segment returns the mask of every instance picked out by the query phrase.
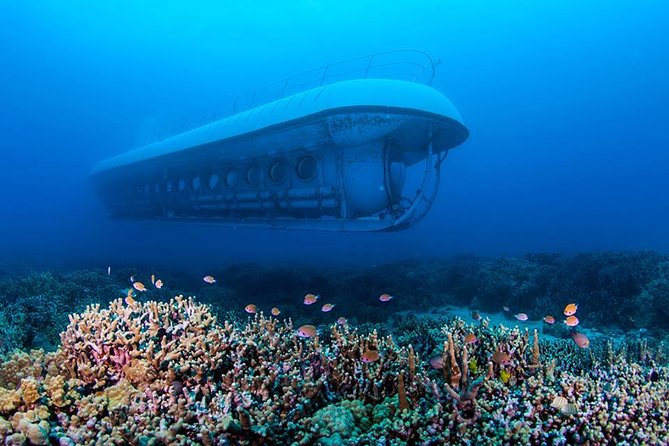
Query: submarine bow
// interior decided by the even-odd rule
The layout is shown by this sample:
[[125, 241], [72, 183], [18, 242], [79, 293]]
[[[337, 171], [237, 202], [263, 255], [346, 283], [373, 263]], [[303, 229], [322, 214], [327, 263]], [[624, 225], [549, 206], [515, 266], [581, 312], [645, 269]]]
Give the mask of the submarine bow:
[[[449, 150], [465, 141], [469, 133], [456, 109], [444, 95], [428, 85], [404, 80], [363, 78], [336, 82], [284, 97], [102, 161], [94, 167], [90, 179], [112, 217], [124, 219], [158, 219], [174, 221], [201, 221], [228, 225], [310, 230], [361, 231], [400, 230], [415, 224], [428, 212], [438, 189], [441, 164]], [[407, 170], [412, 166], [419, 167], [421, 177], [416, 188], [407, 191]]]

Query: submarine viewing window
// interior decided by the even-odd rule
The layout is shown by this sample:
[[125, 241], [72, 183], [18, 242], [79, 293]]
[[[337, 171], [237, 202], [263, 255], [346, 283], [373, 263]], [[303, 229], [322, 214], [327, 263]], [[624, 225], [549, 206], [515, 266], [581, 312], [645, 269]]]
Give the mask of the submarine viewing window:
[[246, 173], [246, 183], [251, 186], [256, 186], [259, 184], [260, 176], [260, 169], [256, 166], [258, 165], [253, 164], [248, 167]]
[[219, 175], [214, 173], [209, 176], [208, 183], [209, 189], [214, 190], [218, 184], [219, 182]]
[[199, 176], [197, 176], [192, 179], [192, 187], [194, 191], [198, 191], [200, 189], [201, 185], [201, 180]]
[[316, 175], [317, 171], [317, 161], [315, 157], [311, 155], [305, 155], [298, 160], [296, 167], [296, 174], [298, 178], [304, 181], [309, 181], [313, 179]]
[[273, 161], [269, 169], [269, 176], [270, 180], [275, 183], [279, 183], [285, 179], [287, 172], [287, 164], [286, 160], [282, 159], [278, 159]]
[[226, 175], [225, 179], [227, 187], [233, 188], [238, 184], [239, 178], [239, 173], [235, 170], [230, 170]]

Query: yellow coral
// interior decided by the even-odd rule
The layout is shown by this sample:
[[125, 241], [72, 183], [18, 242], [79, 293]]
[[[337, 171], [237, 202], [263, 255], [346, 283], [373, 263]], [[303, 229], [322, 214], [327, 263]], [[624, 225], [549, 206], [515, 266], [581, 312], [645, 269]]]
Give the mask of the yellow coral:
[[110, 412], [122, 407], [129, 406], [131, 397], [138, 391], [126, 380], [121, 380], [115, 385], [106, 389], [102, 394], [108, 399], [108, 409]]
[[22, 378], [20, 387], [22, 395], [23, 402], [28, 406], [33, 406], [38, 400], [40, 398], [37, 381], [33, 378]]
[[21, 402], [21, 397], [20, 393], [14, 390], [5, 389], [0, 387], [0, 414], [8, 414], [14, 411]]
[[138, 359], [134, 359], [122, 369], [126, 379], [131, 383], [135, 385], [145, 382], [152, 382], [155, 378], [155, 374], [152, 367], [151, 368], [146, 360]]

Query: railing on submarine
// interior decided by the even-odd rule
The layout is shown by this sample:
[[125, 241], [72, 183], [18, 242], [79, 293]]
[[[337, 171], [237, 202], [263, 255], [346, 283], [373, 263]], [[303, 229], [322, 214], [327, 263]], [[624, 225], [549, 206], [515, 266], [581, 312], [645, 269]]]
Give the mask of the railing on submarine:
[[305, 90], [330, 84], [342, 80], [376, 78], [403, 80], [430, 85], [435, 77], [437, 64], [430, 55], [420, 50], [408, 49], [398, 49], [361, 56], [312, 69], [242, 94], [212, 110], [186, 118], [177, 120], [142, 139], [139, 146], [153, 142], [160, 141], [181, 132], [224, 118]]

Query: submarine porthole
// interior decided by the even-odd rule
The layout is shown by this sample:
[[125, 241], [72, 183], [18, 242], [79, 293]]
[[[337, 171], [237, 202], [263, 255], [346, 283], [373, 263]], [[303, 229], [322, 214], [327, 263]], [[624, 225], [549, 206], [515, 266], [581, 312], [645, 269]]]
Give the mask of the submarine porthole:
[[315, 157], [310, 155], [307, 155], [300, 158], [297, 163], [296, 168], [296, 173], [299, 179], [305, 181], [309, 181], [313, 179], [316, 175], [317, 171], [317, 161]]
[[260, 176], [260, 171], [256, 165], [252, 165], [247, 168], [246, 175], [246, 183], [251, 186], [255, 186], [258, 185]]
[[239, 175], [237, 171], [235, 170], [231, 170], [227, 173], [226, 178], [226, 182], [227, 186], [231, 188], [235, 187], [238, 183], [239, 179]]
[[201, 180], [199, 176], [197, 176], [192, 179], [192, 187], [194, 191], [198, 191], [200, 189], [201, 185]]
[[286, 176], [287, 172], [287, 162], [282, 159], [278, 159], [273, 162], [270, 166], [269, 171], [269, 177], [272, 182], [277, 183], [281, 182]]
[[216, 174], [212, 174], [209, 176], [208, 183], [209, 189], [214, 190], [218, 184], [219, 180], [219, 176]]
[[180, 178], [178, 182], [178, 188], [179, 192], [183, 192], [186, 188], [186, 181], [184, 178]]

